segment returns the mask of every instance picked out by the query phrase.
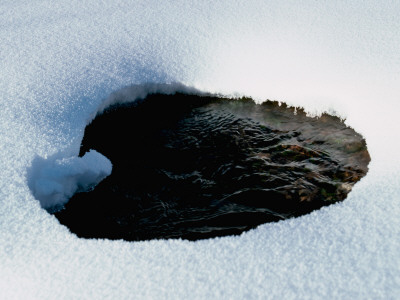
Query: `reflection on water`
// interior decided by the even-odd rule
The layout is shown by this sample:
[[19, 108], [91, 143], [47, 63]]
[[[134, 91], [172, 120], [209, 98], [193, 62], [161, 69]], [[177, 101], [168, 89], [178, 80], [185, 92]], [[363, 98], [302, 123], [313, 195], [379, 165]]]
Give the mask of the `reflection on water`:
[[344, 199], [356, 182], [366, 174], [370, 159], [364, 139], [352, 129], [345, 126], [338, 118], [327, 115], [317, 118], [307, 117], [302, 110], [290, 108], [271, 101], [258, 105], [249, 99], [235, 100], [183, 95], [157, 95], [149, 96], [146, 100], [127, 105], [114, 106], [93, 121], [86, 129], [81, 149], [81, 155], [90, 149], [95, 149], [109, 158], [113, 164], [113, 172], [91, 192], [76, 194], [62, 211], [55, 214], [59, 221], [80, 237], [134, 240], [144, 240], [162, 238], [183, 238], [191, 240], [241, 233], [260, 224], [303, 215], [321, 207]]

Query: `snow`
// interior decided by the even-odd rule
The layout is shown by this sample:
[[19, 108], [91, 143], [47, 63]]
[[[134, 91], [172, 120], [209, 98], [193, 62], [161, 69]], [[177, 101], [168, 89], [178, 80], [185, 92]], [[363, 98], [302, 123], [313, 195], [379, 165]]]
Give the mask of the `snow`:
[[102, 180], [107, 176], [111, 174], [112, 166], [111, 161], [101, 154], [94, 150], [90, 150], [81, 157], [76, 156], [72, 157], [58, 159], [50, 158], [44, 159], [39, 157], [34, 159], [31, 169], [28, 176], [28, 184], [34, 196], [40, 203], [43, 208], [53, 210], [63, 207], [75, 192], [86, 192], [93, 188]]
[[[399, 157], [400, 59], [398, 52], [400, 41], [399, 1], [170, 1], [58, 1], [5, 1], [0, 4], [0, 292], [3, 299], [39, 299], [214, 298], [267, 298], [396, 299], [400, 292], [400, 161]], [[120, 241], [78, 239], [42, 208], [37, 198], [67, 197], [65, 181], [72, 187], [94, 183], [110, 172], [110, 166], [105, 158], [93, 152], [93, 159], [76, 159], [85, 125], [108, 104], [129, 98], [134, 99], [158, 91], [169, 93], [176, 91], [218, 93], [230, 96], [246, 95], [261, 100], [269, 98], [304, 107], [311, 115], [327, 111], [346, 117], [346, 123], [364, 135], [372, 159], [369, 172], [354, 188], [345, 201], [296, 219], [262, 225], [241, 235], [193, 242], [178, 240], [158, 240], [131, 243]]]

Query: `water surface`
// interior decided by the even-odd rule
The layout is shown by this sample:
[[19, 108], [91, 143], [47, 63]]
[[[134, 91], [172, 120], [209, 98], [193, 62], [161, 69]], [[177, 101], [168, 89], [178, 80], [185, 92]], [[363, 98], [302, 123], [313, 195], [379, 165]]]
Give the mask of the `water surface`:
[[182, 238], [192, 240], [240, 233], [263, 223], [277, 221], [306, 214], [325, 205], [344, 200], [354, 184], [366, 174], [370, 158], [363, 138], [339, 119], [325, 114], [318, 118], [307, 117], [302, 110], [292, 108], [269, 101], [257, 106], [250, 98], [237, 100], [176, 94], [178, 95], [153, 95], [141, 101], [112, 107], [99, 116], [86, 128], [80, 155], [91, 149], [99, 151], [113, 162], [113, 172], [91, 192], [76, 194], [61, 212], [55, 213], [59, 221], [80, 237], [94, 238], [124, 239], [128, 241], [168, 238]]

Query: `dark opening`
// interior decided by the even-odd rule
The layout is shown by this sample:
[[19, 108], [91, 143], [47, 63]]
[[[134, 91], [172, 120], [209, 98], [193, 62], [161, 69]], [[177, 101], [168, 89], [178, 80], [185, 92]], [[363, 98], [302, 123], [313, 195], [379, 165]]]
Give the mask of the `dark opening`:
[[258, 106], [250, 99], [235, 100], [179, 94], [173, 95], [160, 95], [156, 94], [141, 101], [111, 107], [87, 126], [81, 148], [80, 155], [93, 148], [110, 159], [113, 164], [112, 174], [104, 180], [92, 191], [74, 195], [65, 208], [55, 214], [59, 221], [80, 237], [92, 238], [124, 239], [129, 241], [172, 238], [180, 238], [193, 240], [241, 233], [263, 223], [277, 221], [306, 214], [325, 205], [343, 200], [357, 181], [366, 174], [370, 159], [364, 139], [352, 129], [345, 126], [339, 118], [324, 114], [319, 118], [307, 117], [303, 111], [268, 101]]

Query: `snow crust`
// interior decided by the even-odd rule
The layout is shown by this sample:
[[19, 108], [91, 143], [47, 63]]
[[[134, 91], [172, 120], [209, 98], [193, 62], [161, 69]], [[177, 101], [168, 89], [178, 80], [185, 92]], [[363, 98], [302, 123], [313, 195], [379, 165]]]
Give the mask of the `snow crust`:
[[[400, 41], [399, 1], [175, 1], [57, 1], [5, 1], [0, 4], [0, 299], [68, 299], [195, 298], [250, 299], [254, 298], [305, 299], [396, 299], [400, 293], [400, 161], [399, 157], [400, 63], [398, 52]], [[65, 199], [69, 193], [56, 188], [69, 182], [71, 189], [93, 183], [109, 173], [111, 166], [107, 160], [94, 152], [84, 159], [77, 158], [85, 125], [109, 103], [139, 98], [156, 91], [171, 93], [175, 90], [223, 94], [229, 96], [247, 95], [259, 100], [272, 99], [303, 107], [312, 115], [327, 111], [339, 115], [366, 138], [371, 159], [369, 174], [357, 184], [344, 202], [320, 210], [300, 218], [264, 225], [238, 236], [191, 242], [180, 240], [159, 240], [131, 243], [120, 241], [78, 239], [42, 208], [38, 200], [54, 198]]]

